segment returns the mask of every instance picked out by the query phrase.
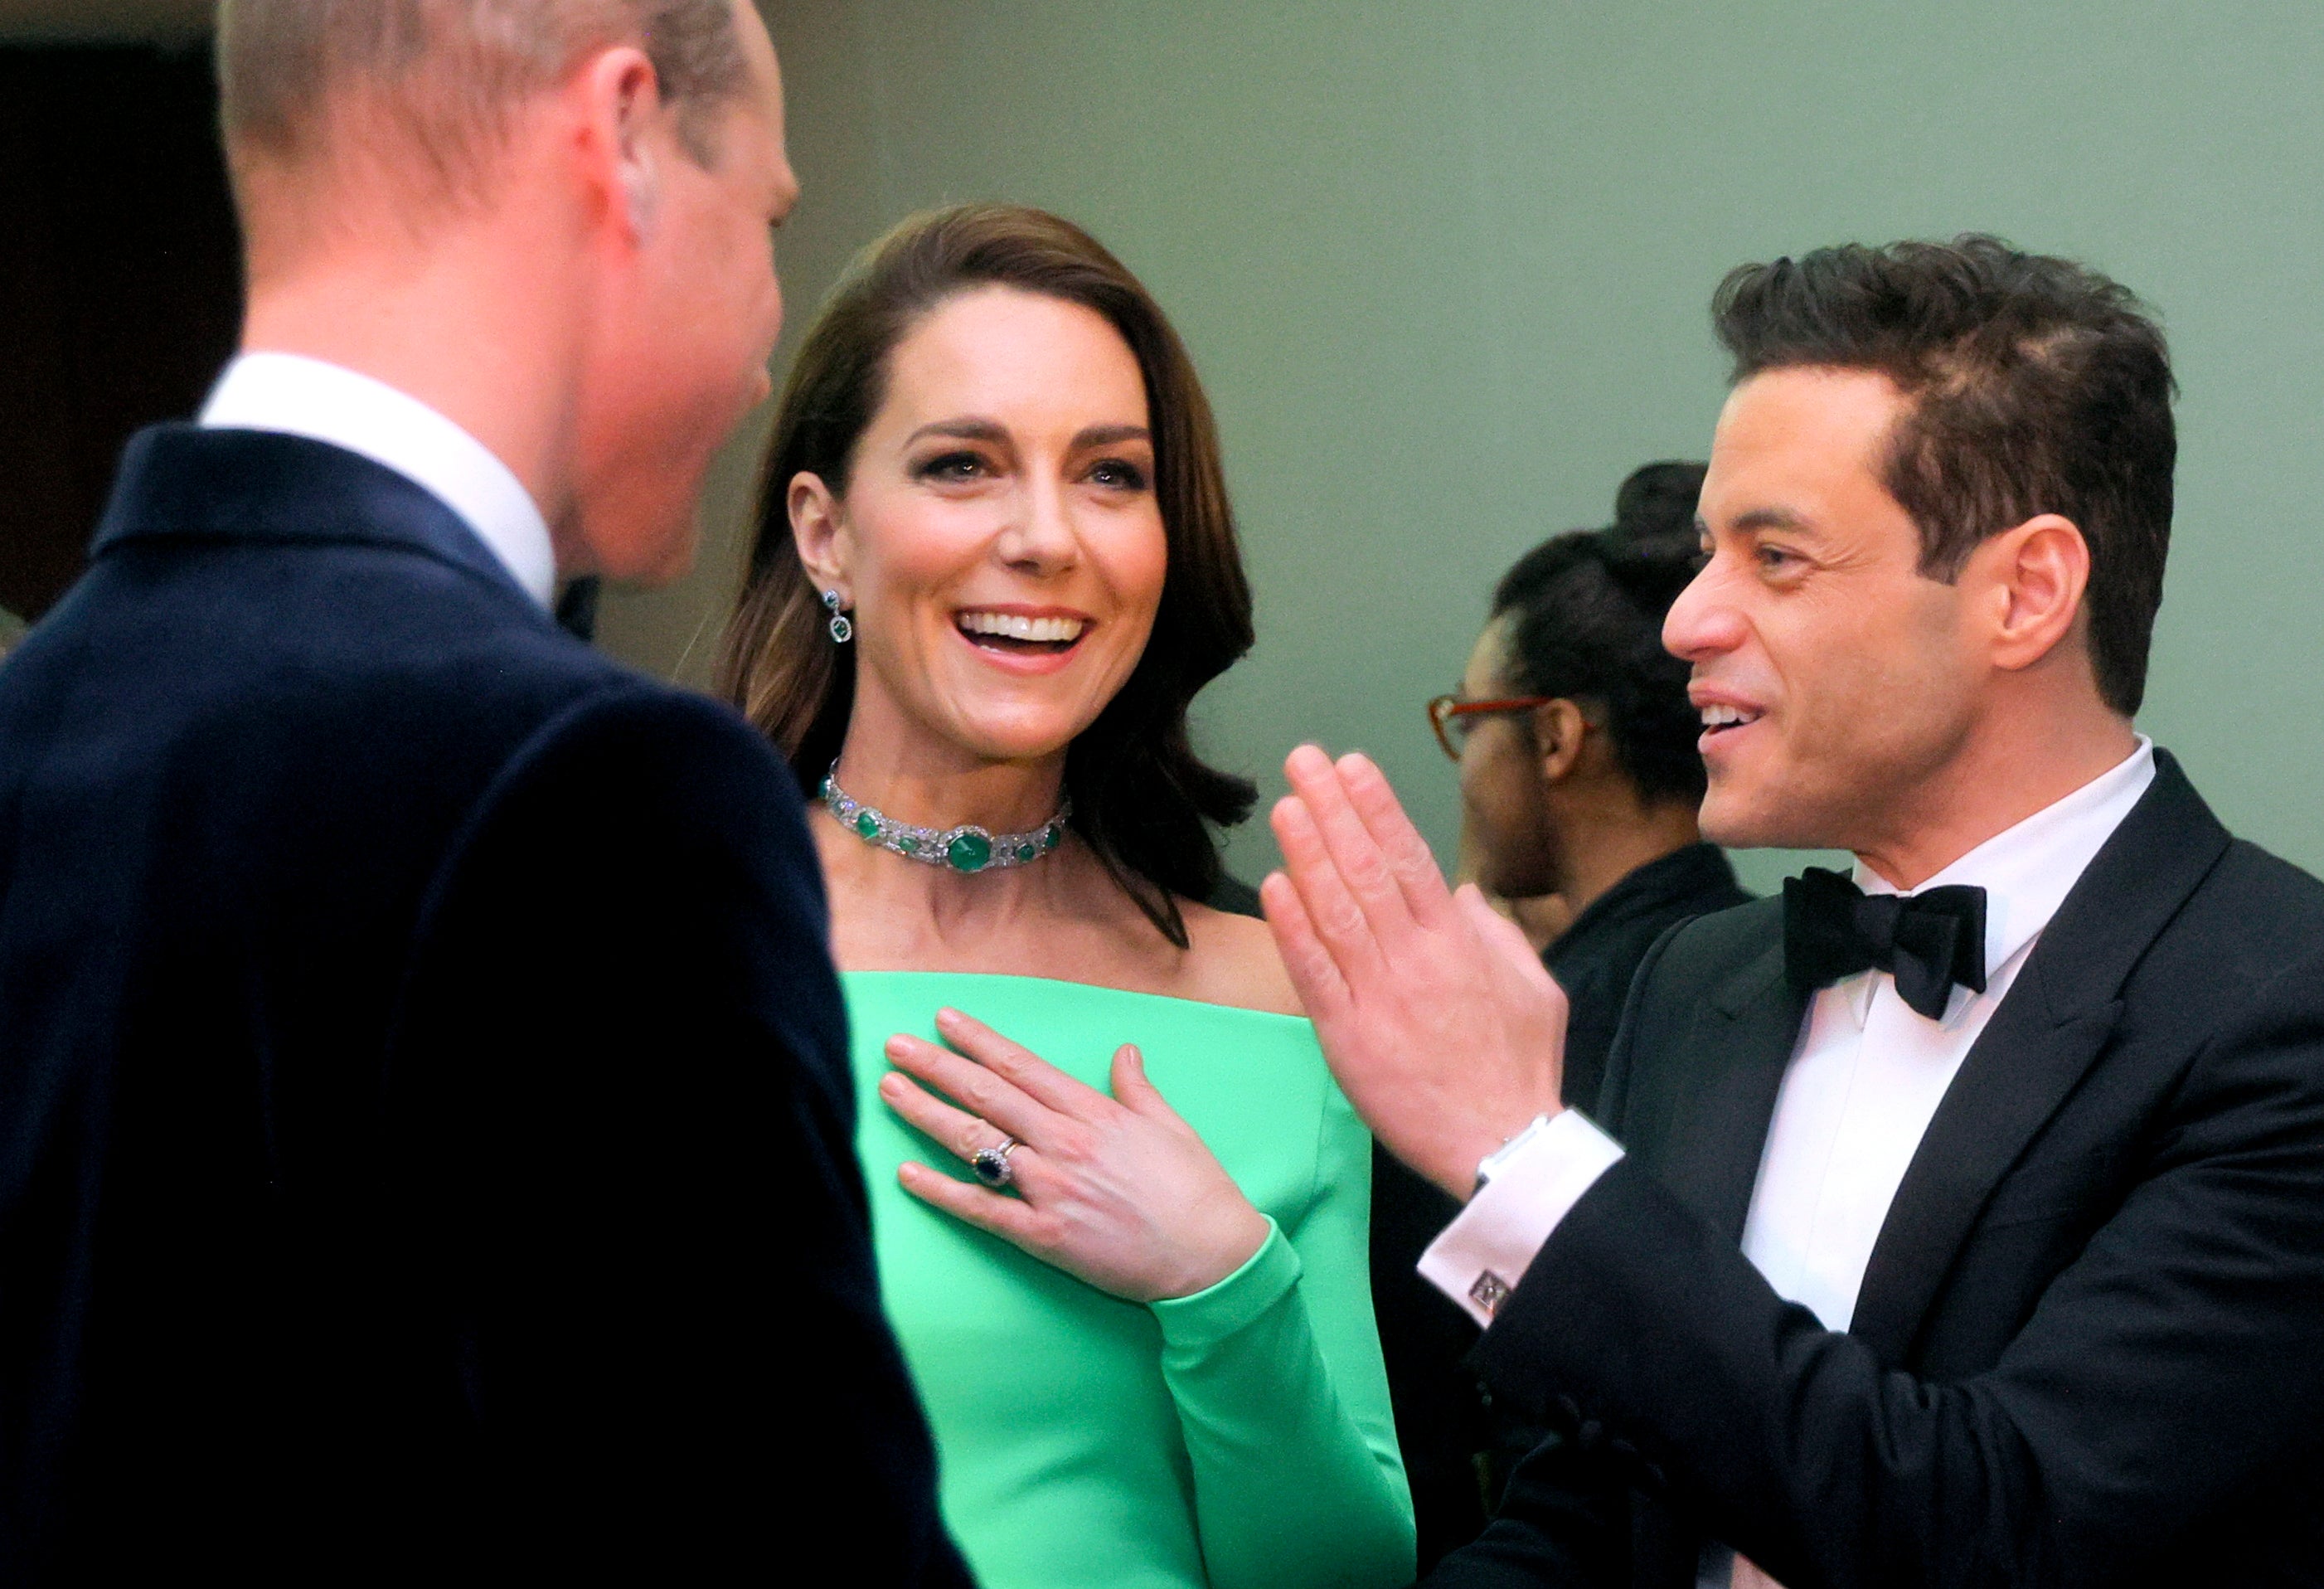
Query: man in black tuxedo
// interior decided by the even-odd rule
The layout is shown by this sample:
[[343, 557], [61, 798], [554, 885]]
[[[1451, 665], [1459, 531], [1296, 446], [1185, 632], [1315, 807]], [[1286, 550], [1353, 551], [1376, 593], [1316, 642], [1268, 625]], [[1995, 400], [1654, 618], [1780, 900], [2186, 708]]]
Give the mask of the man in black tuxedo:
[[161, 427], [134, 442], [87, 575], [0, 674], [0, 1579], [26, 1585], [227, 1574], [244, 1583], [774, 1579], [965, 1584], [936, 1513], [928, 1437], [879, 1307], [822, 890], [791, 779], [741, 718], [599, 659], [550, 617], [558, 577], [661, 577], [683, 566], [710, 453], [760, 396], [780, 310], [768, 238], [794, 199], [772, 46], [742, 0], [226, 1], [219, 41], [225, 126], [249, 250], [246, 337], [198, 426]]
[[2163, 336], [2127, 291], [2081, 267], [1971, 237], [1953, 244], [1837, 248], [1731, 274], [1714, 311], [1737, 369], [1701, 501], [1708, 566], [1671, 609], [1665, 642], [1691, 662], [1710, 779], [1702, 827], [1721, 843], [1849, 848], [1856, 878], [1812, 872], [1775, 900], [1700, 919], [1662, 938], [1635, 979], [1595, 1122], [1557, 1104], [1563, 1001], [1506, 924], [1443, 886], [1375, 768], [1303, 748], [1276, 821], [1290, 869], [1265, 884], [1267, 907], [1342, 1083], [1391, 1150], [1466, 1204], [1421, 1267], [1486, 1326], [1477, 1360], [1496, 1394], [1558, 1431], [1517, 1469], [1498, 1520], [1431, 1579], [1444, 1585], [2305, 1584], [2324, 1569], [2324, 885], [2225, 832], [2172, 760], [2134, 732], [2169, 531], [2174, 444]]

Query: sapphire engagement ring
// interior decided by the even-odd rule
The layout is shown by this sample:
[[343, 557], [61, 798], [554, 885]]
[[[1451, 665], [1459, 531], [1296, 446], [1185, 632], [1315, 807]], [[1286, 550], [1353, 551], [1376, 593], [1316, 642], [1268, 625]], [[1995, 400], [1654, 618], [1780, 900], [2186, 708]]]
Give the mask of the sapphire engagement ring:
[[978, 1180], [988, 1187], [998, 1189], [1010, 1186], [1015, 1177], [1009, 1155], [1020, 1144], [1011, 1136], [998, 1146], [979, 1150], [971, 1159], [971, 1168]]

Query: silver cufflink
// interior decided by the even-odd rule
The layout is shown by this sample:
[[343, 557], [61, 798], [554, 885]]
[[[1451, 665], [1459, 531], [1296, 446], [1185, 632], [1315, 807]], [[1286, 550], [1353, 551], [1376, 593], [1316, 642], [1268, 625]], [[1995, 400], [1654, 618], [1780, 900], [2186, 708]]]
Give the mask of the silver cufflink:
[[1499, 1307], [1511, 1293], [1512, 1288], [1499, 1275], [1489, 1270], [1480, 1273], [1469, 1290], [1470, 1298], [1489, 1316], [1496, 1314]]

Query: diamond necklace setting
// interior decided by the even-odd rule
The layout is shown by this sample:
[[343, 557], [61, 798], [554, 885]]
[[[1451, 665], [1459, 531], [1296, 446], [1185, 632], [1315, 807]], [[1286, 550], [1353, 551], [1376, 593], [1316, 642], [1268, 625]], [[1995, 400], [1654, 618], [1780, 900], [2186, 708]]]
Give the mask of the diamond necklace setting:
[[1070, 798], [1064, 798], [1056, 813], [1043, 826], [1022, 833], [995, 834], [974, 823], [940, 830], [902, 823], [848, 796], [835, 782], [835, 761], [820, 786], [821, 803], [836, 819], [868, 844], [921, 863], [968, 874], [1026, 865], [1056, 851], [1073, 811]]

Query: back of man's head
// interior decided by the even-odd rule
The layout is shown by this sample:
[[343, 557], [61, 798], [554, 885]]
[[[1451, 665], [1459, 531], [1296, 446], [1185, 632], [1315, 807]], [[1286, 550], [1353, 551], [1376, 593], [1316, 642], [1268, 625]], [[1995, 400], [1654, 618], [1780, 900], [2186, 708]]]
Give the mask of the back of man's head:
[[645, 49], [694, 159], [707, 166], [715, 161], [716, 110], [746, 87], [750, 75], [733, 0], [220, 0], [217, 52], [222, 130], [246, 228], [262, 231], [282, 206], [331, 205], [330, 189], [355, 166], [390, 172], [410, 193], [406, 224], [488, 194], [493, 165], [513, 113], [527, 98], [557, 87], [590, 52], [624, 42]]
[[2173, 504], [2173, 384], [2163, 331], [2130, 291], [2074, 261], [2023, 253], [1991, 236], [1969, 235], [1949, 242], [1836, 246], [1731, 272], [1714, 297], [1713, 321], [1739, 383], [1767, 371], [1816, 366], [1886, 374], [1910, 405], [1889, 436], [1884, 483], [1920, 528], [1923, 572], [1950, 583], [1983, 540], [2045, 513], [2074, 522], [2090, 551], [2087, 607], [2093, 671], [2107, 706], [2128, 717], [2142, 700], [2153, 624], [2160, 604]]

